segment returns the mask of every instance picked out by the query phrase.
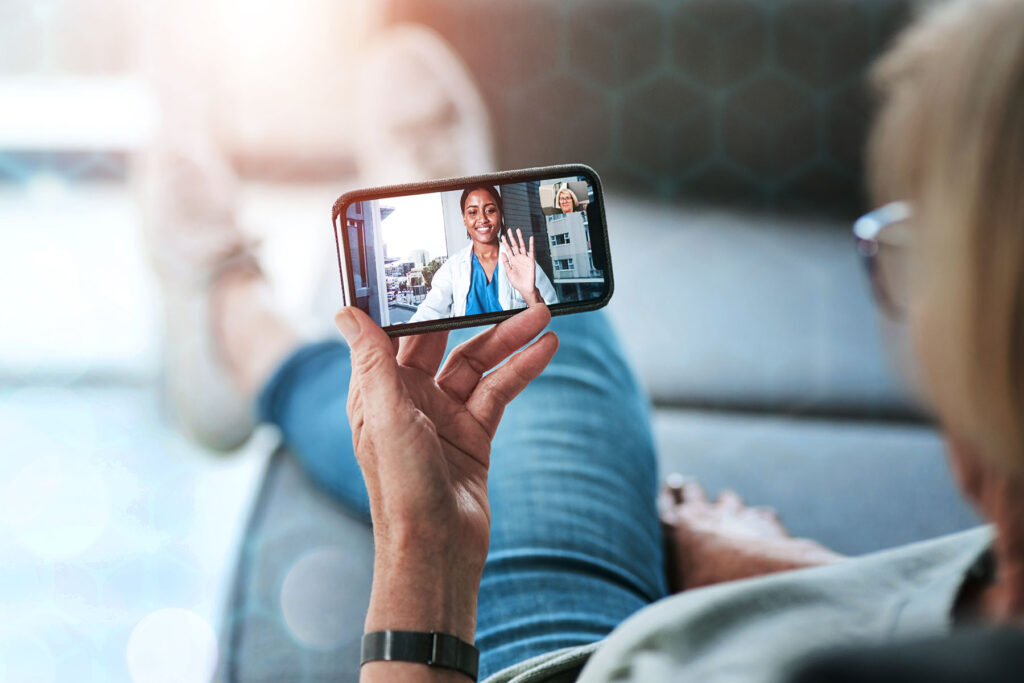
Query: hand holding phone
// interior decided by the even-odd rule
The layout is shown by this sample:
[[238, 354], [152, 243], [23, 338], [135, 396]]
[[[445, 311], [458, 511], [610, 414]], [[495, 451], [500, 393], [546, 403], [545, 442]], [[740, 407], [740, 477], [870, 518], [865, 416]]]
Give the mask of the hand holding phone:
[[349, 192], [335, 202], [333, 218], [345, 304], [359, 307], [392, 336], [499, 322], [531, 304], [545, 302], [555, 315], [596, 309], [608, 303], [613, 287], [601, 184], [596, 172], [585, 165], [575, 164]]
[[366, 483], [373, 523], [375, 554], [373, 586], [366, 622], [367, 631], [395, 628], [452, 633], [472, 643], [476, 618], [477, 594], [489, 544], [490, 518], [487, 483], [491, 443], [506, 405], [543, 371], [557, 350], [558, 340], [553, 332], [542, 333], [550, 319], [549, 311], [541, 304], [456, 347], [442, 364], [448, 335], [443, 332], [402, 339], [397, 348], [359, 309], [343, 308], [334, 320], [351, 348], [352, 362], [348, 410], [356, 456]]

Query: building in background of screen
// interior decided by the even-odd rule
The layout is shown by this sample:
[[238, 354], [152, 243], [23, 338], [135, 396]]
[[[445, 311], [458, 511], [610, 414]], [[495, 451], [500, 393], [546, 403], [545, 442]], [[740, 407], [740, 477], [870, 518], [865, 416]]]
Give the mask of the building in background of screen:
[[355, 297], [354, 304], [383, 326], [390, 324], [389, 317], [385, 269], [384, 249], [381, 239], [381, 222], [394, 210], [388, 207], [381, 208], [376, 200], [361, 202], [353, 202], [346, 210], [345, 220]]
[[524, 240], [528, 242], [531, 236], [534, 238], [534, 249], [537, 266], [543, 270], [549, 279], [554, 282], [554, 272], [544, 218], [539, 196], [540, 181], [530, 181], [499, 186], [504, 212], [504, 223], [508, 230], [522, 229]]
[[390, 324], [406, 323], [429, 292], [432, 276], [448, 258], [442, 254], [431, 259], [425, 250], [417, 250], [405, 258], [386, 258], [384, 268], [386, 283], [386, 302]]
[[[604, 272], [594, 267], [589, 222], [585, 210], [569, 214], [554, 214], [546, 216], [546, 241], [549, 248], [553, 272], [552, 283], [561, 302], [578, 301], [598, 298], [604, 291]], [[589, 188], [588, 202], [593, 200], [592, 189]]]
[[407, 256], [408, 259], [413, 262], [416, 266], [421, 268], [427, 264], [429, 257], [428, 252], [422, 249], [418, 249], [410, 252]]

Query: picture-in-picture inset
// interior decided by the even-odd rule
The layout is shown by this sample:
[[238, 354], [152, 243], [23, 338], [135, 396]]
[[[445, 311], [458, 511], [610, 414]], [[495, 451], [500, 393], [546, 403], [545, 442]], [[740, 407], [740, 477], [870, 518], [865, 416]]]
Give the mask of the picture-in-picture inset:
[[539, 190], [541, 206], [545, 216], [564, 214], [581, 211], [585, 211], [590, 201], [588, 184], [581, 180], [563, 180], [540, 186]]

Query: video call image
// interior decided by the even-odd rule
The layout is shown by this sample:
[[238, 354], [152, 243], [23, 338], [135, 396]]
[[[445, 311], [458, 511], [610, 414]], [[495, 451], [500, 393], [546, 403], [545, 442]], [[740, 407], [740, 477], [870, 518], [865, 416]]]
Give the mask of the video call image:
[[593, 190], [583, 177], [570, 177], [493, 186], [483, 185], [456, 190], [357, 202], [348, 205], [344, 219], [352, 268], [355, 304], [383, 326], [521, 309], [541, 299], [549, 305], [598, 299], [605, 291], [604, 273], [595, 267], [586, 208], [593, 199]]

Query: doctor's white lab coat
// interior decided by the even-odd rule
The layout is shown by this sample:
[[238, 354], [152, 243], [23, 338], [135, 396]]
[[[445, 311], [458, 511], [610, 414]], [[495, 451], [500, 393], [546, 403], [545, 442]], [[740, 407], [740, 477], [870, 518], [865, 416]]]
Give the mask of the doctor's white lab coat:
[[[430, 290], [410, 320], [412, 322], [440, 319], [465, 315], [467, 298], [471, 284], [473, 244], [471, 240], [464, 248], [457, 252], [438, 269], [432, 278]], [[508, 282], [502, 255], [506, 250], [505, 244], [500, 244], [496, 275], [498, 279], [498, 294], [499, 302], [503, 310], [526, 308], [525, 301], [518, 291]], [[558, 303], [557, 296], [550, 280], [540, 267], [536, 266], [535, 284], [546, 304]]]

